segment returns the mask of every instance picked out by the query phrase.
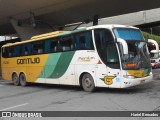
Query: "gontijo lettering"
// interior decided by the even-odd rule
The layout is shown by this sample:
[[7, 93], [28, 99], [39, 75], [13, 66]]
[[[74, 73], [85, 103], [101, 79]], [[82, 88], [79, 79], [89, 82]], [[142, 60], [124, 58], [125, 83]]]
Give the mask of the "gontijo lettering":
[[21, 59], [17, 59], [17, 64], [39, 64], [40, 62], [40, 58], [38, 57], [34, 58], [27, 58]]

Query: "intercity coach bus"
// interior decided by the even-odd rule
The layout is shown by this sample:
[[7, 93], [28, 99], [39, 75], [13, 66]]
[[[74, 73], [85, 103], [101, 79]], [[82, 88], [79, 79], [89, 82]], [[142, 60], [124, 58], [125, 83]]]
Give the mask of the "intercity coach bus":
[[148, 47], [151, 49], [149, 49], [150, 51], [150, 55], [151, 59], [150, 57], [151, 63], [152, 68], [159, 68], [160, 66], [160, 52], [158, 42], [152, 39], [148, 39], [148, 44], [149, 42], [148, 46], [149, 45]]
[[152, 81], [152, 71], [151, 67], [149, 51], [148, 52], [147, 42], [142, 35], [140, 30], [136, 27], [121, 25], [99, 25], [86, 28], [80, 28], [73, 31], [58, 31], [40, 35], [35, 36], [30, 39], [25, 41], [7, 44], [2, 46], [1, 65], [2, 63], [2, 78], [5, 80], [12, 80], [15, 86], [21, 85], [25, 86], [29, 83], [40, 83], [55, 84], [72, 85], [81, 86], [86, 91], [93, 91], [97, 87], [120, 88], [125, 88], [140, 85]]

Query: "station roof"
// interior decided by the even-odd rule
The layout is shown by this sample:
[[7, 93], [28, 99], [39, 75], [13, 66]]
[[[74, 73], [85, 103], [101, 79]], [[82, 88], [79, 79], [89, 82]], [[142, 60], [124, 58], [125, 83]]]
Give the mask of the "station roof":
[[96, 14], [99, 14], [100, 18], [113, 16], [123, 14], [145, 10], [156, 8], [158, 8], [160, 4], [160, 0], [122, 0], [72, 0], [31, 0], [33, 1], [27, 0], [0, 0], [0, 35], [12, 34], [16, 33], [10, 22], [10, 19], [21, 20], [29, 19], [30, 17], [30, 12], [34, 13], [37, 18], [48, 23], [52, 23], [53, 25], [57, 25], [61, 26], [67, 24], [76, 22], [83, 21], [86, 19], [91, 18]]

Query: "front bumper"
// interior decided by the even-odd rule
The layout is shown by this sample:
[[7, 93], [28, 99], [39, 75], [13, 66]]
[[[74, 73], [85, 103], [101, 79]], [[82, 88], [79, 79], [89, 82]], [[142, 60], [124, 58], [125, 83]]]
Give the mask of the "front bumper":
[[123, 81], [121, 83], [121, 88], [126, 88], [135, 86], [145, 84], [153, 81], [153, 75], [152, 75], [145, 77], [141, 78], [137, 78], [131, 79], [123, 78]]

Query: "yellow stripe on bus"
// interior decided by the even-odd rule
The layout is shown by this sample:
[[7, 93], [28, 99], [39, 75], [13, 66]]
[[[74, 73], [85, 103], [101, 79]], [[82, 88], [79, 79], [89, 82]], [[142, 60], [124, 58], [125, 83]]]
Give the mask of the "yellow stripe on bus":
[[21, 75], [20, 74], [22, 71], [26, 76], [28, 82], [35, 82], [37, 79], [39, 75], [42, 71], [44, 66], [45, 66], [46, 61], [48, 58], [48, 54], [43, 54], [45, 55], [40, 55], [28, 56], [12, 58], [8, 59], [2, 58], [2, 64], [3, 72], [2, 70], [3, 78], [7, 80], [12, 80], [12, 77], [13, 71], [17, 73], [17, 75]]

